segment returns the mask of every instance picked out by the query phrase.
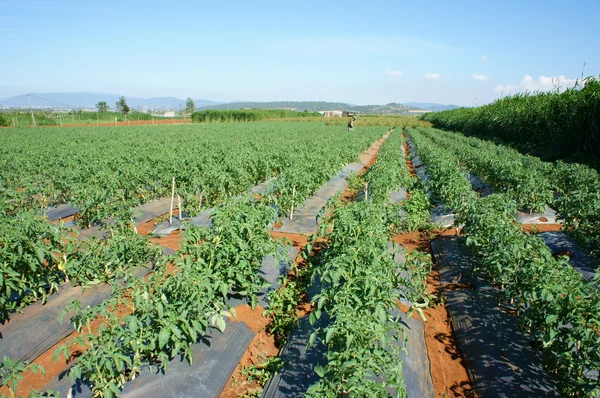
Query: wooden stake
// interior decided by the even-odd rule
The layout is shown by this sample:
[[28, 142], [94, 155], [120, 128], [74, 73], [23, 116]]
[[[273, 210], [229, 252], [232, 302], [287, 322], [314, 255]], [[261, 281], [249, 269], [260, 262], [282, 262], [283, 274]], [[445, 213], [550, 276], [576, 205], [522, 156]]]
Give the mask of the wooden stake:
[[179, 220], [182, 221], [183, 219], [182, 212], [181, 199], [179, 193], [178, 196], [178, 200], [179, 216]]
[[97, 128], [99, 125], [99, 115], [97, 112]]
[[117, 118], [115, 115], [115, 128], [117, 125]]
[[199, 204], [198, 209], [200, 213], [201, 210], [203, 196], [203, 194], [200, 190], [198, 195], [198, 192], [197, 194], [199, 197]]
[[131, 221], [133, 228], [133, 229], [136, 234], [140, 234], [139, 233], [135, 224], [134, 220], [131, 217]]
[[368, 188], [369, 182], [367, 182], [369, 181], [365, 182], [365, 201], [369, 200], [368, 199]]
[[172, 192], [170, 206], [170, 210], [169, 223], [172, 224], [173, 207], [174, 201], [175, 180], [175, 179], [176, 178], [172, 177]]
[[294, 205], [294, 200], [296, 192], [296, 187], [297, 186], [293, 185], [292, 199], [292, 203], [290, 213], [290, 221], [293, 221]]

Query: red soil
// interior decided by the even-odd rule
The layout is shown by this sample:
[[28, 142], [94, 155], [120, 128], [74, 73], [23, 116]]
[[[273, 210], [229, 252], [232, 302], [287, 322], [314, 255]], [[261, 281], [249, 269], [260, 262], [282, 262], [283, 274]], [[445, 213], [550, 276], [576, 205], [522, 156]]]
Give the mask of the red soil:
[[[433, 385], [436, 397], [473, 397], [475, 394], [459, 350], [450, 322], [450, 317], [444, 304], [433, 305], [423, 310], [426, 319], [424, 323], [425, 331], [425, 338], [430, 364]], [[394, 236], [393, 240], [406, 248], [409, 253], [415, 249], [430, 253], [429, 237], [419, 232], [411, 232]], [[439, 298], [443, 293], [439, 281], [439, 274], [435, 269], [427, 276], [427, 291]], [[398, 303], [401, 310], [407, 312], [409, 308], [402, 303]], [[454, 229], [443, 231], [447, 233], [456, 233]], [[419, 319], [418, 313], [413, 313], [412, 318]]]
[[524, 224], [523, 223], [522, 228], [524, 232], [533, 232], [531, 231], [543, 232], [560, 231], [563, 225], [559, 224]]
[[256, 334], [249, 347], [238, 364], [227, 384], [219, 396], [222, 398], [236, 398], [245, 394], [250, 394], [259, 391], [261, 387], [255, 382], [249, 382], [242, 372], [244, 368], [255, 366], [259, 367], [266, 362], [268, 358], [277, 356], [280, 350], [276, 347], [274, 337], [265, 331], [270, 319], [261, 315], [264, 310], [259, 306], [252, 310], [249, 305], [245, 304], [235, 308], [236, 313], [235, 320], [240, 322], [244, 322]]
[[[428, 320], [425, 324], [425, 336], [428, 349], [434, 387], [437, 396], [473, 396], [472, 387], [458, 351], [457, 346], [449, 321], [448, 314], [443, 304], [423, 311]], [[236, 397], [258, 391], [258, 385], [247, 381], [241, 372], [244, 367], [263, 364], [268, 357], [278, 356], [279, 350], [275, 344], [274, 338], [266, 333], [266, 327], [270, 319], [262, 316], [263, 310], [259, 305], [254, 310], [247, 305], [236, 306], [236, 321], [245, 322], [250, 329], [257, 333], [222, 393], [220, 397]], [[28, 395], [32, 389], [41, 389], [48, 381], [67, 368], [63, 358], [54, 364], [53, 357], [55, 348], [79, 335], [74, 333], [57, 344], [33, 362], [45, 367], [47, 375], [45, 379], [38, 374], [26, 372], [17, 394]], [[419, 232], [396, 235], [393, 240], [402, 245], [410, 251], [416, 249], [429, 251], [428, 238]], [[303, 250], [308, 240], [308, 236], [271, 231], [273, 238], [285, 238], [300, 251]], [[175, 250], [179, 249], [181, 237], [179, 231], [175, 231], [167, 237], [153, 237], [150, 241]], [[384, 140], [380, 139], [360, 157], [362, 161], [367, 156], [375, 155], [361, 173], [365, 172], [376, 160], [376, 155]], [[428, 292], [439, 293], [439, 277], [435, 270], [428, 278]], [[142, 236], [146, 236], [154, 226], [154, 219], [136, 228]], [[303, 317], [311, 311], [310, 304], [305, 301], [297, 308], [298, 317]], [[117, 309], [120, 316], [125, 316], [129, 311], [126, 307]], [[442, 232], [443, 235], [456, 233], [455, 229], [451, 228]], [[102, 321], [97, 319], [93, 325], [94, 332]], [[412, 173], [413, 167], [408, 160], [407, 164]], [[0, 392], [5, 394], [9, 391], [1, 388]], [[304, 261], [299, 255], [296, 262]], [[344, 195], [351, 196], [347, 189]], [[79, 347], [83, 351], [86, 347]]]
[[[429, 307], [423, 310], [426, 320], [424, 324], [425, 340], [427, 348], [433, 385], [436, 397], [472, 397], [476, 396], [458, 347], [450, 321], [450, 316], [444, 304], [436, 305], [432, 303]], [[394, 236], [393, 240], [406, 248], [408, 252], [416, 249], [431, 254], [430, 241], [431, 237], [419, 232], [410, 232]], [[427, 292], [437, 297], [443, 297], [443, 290], [440, 285], [438, 271], [434, 268], [427, 278]], [[459, 228], [448, 228], [441, 231], [436, 231], [434, 235], [451, 236], [460, 234]], [[412, 176], [416, 175], [409, 154], [408, 146], [404, 143], [404, 151], [406, 155], [406, 164]], [[406, 312], [408, 308], [400, 303], [400, 309]], [[415, 312], [412, 317], [419, 318]]]

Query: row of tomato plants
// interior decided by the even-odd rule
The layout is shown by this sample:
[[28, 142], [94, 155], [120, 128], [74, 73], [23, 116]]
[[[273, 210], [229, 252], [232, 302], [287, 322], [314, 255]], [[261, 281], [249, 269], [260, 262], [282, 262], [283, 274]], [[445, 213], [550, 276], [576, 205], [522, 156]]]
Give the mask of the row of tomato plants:
[[[230, 197], [257, 181], [262, 181], [275, 173], [278, 177], [270, 195], [271, 202], [288, 211], [292, 201], [302, 201], [326, 179], [368, 146], [380, 132], [380, 128], [372, 128], [350, 140], [339, 132], [317, 125], [298, 124], [282, 125], [253, 125], [242, 133], [237, 125], [221, 125], [218, 136], [208, 134], [199, 127], [188, 132], [189, 126], [181, 126], [184, 130], [174, 137], [171, 131], [155, 130], [150, 126], [129, 131], [131, 137], [112, 130], [100, 132], [74, 129], [37, 136], [38, 132], [29, 132], [0, 150], [14, 157], [0, 160], [6, 166], [0, 175], [1, 191], [0, 212], [6, 221], [0, 227], [0, 264], [3, 270], [0, 281], [0, 323], [8, 320], [11, 312], [56, 291], [59, 283], [68, 280], [85, 285], [92, 281], [107, 281], [115, 275], [115, 270], [126, 264], [143, 265], [152, 258], [147, 244], [127, 227], [134, 212], [132, 206], [154, 196], [133, 200], [131, 195], [144, 190], [144, 183], [157, 177], [146, 174], [152, 164], [163, 177], [172, 173], [177, 176], [178, 192], [185, 196], [190, 185], [220, 192], [219, 197]], [[82, 213], [94, 214], [94, 220], [104, 222], [110, 217], [118, 224], [112, 228], [113, 239], [100, 241], [96, 239], [80, 242], [70, 236], [73, 232], [47, 221], [38, 215], [38, 201], [54, 195], [54, 202], [67, 198], [63, 193], [76, 191], [82, 186], [81, 199], [88, 202], [91, 207], [83, 206], [81, 200], [74, 203], [83, 208]], [[186, 144], [187, 153], [157, 153], [153, 158], [131, 162], [131, 144], [143, 138], [142, 142], [155, 144], [173, 139]], [[186, 168], [179, 170], [153, 163], [156, 157], [184, 161]], [[73, 142], [80, 146], [76, 156], [66, 156]], [[99, 144], [104, 159], [93, 154]], [[47, 145], [35, 147], [30, 140], [39, 140]], [[187, 200], [187, 204], [197, 210], [197, 202]], [[44, 150], [53, 156], [35, 156]], [[55, 153], [57, 143], [66, 147]], [[315, 147], [306, 144], [311, 140], [319, 144]], [[92, 157], [89, 162], [83, 162], [82, 156]], [[43, 181], [54, 188], [46, 191]], [[104, 206], [111, 207], [109, 211], [98, 210]], [[114, 195], [117, 186], [122, 194]], [[201, 137], [204, 141], [192, 144]], [[139, 133], [150, 133], [144, 138]], [[91, 221], [83, 215], [81, 220]], [[339, 145], [342, 138], [346, 145]]]
[[45, 301], [48, 296], [58, 291], [60, 284], [66, 282], [86, 288], [91, 285], [113, 281], [121, 276], [128, 269], [147, 266], [161, 255], [160, 249], [150, 244], [148, 240], [135, 233], [129, 224], [114, 224], [108, 239], [99, 239], [95, 237], [84, 240], [77, 239], [75, 231], [65, 228], [60, 224], [52, 224], [36, 212], [28, 211], [13, 217], [6, 217], [0, 227], [0, 323], [8, 322], [13, 313], [38, 300]]
[[[391, 314], [402, 298], [412, 303], [411, 312], [420, 310], [429, 301], [425, 289], [425, 277], [430, 270], [431, 262], [429, 257], [417, 251], [408, 254], [405, 264], [399, 264], [393, 259], [399, 248], [390, 251], [389, 244], [393, 232], [423, 225], [423, 218], [429, 219], [428, 202], [424, 211], [417, 211], [419, 205], [410, 208], [390, 203], [389, 191], [412, 186], [415, 181], [408, 172], [401, 147], [402, 141], [400, 132], [391, 135], [379, 154], [377, 161], [364, 177], [370, 187], [367, 201], [345, 203], [339, 202], [334, 205], [330, 217], [321, 226], [319, 235], [327, 241], [327, 247], [322, 253], [321, 263], [315, 266], [313, 279], [321, 284], [321, 292], [314, 297], [310, 321], [314, 324], [320, 317], [327, 316], [329, 320], [323, 329], [317, 329], [309, 338], [311, 345], [319, 335], [327, 348], [325, 364], [314, 367], [320, 380], [309, 388], [306, 395], [310, 397], [335, 396], [387, 396], [390, 388], [396, 391], [397, 396], [406, 396], [400, 354], [401, 341], [407, 342], [400, 319]], [[411, 223], [406, 221], [408, 212], [416, 219]]]
[[558, 216], [564, 220], [564, 229], [584, 243], [596, 254], [600, 254], [600, 176], [596, 170], [580, 164], [559, 161], [555, 163], [542, 162], [539, 158], [523, 154], [512, 148], [474, 137], [467, 137], [461, 134], [431, 128], [418, 130], [423, 134], [456, 155], [464, 165], [486, 181], [498, 192], [507, 192], [516, 202], [520, 209], [530, 208], [534, 211], [543, 211], [546, 205], [558, 210]]
[[523, 232], [515, 216], [518, 205], [514, 198], [505, 193], [494, 194], [481, 199], [473, 190], [467, 176], [467, 170], [461, 166], [456, 156], [444, 146], [437, 144], [420, 131], [409, 129], [408, 133], [416, 146], [418, 154], [426, 166], [432, 191], [458, 214], [457, 223], [465, 224], [461, 233], [480, 261], [476, 271], [500, 290], [502, 304], [519, 317], [523, 330], [529, 334], [542, 351], [544, 366], [556, 379], [563, 394], [570, 396], [593, 396], [600, 391], [600, 380], [598, 374], [600, 367], [600, 291], [597, 287], [599, 280], [588, 281], [569, 265], [567, 257], [562, 256], [555, 258], [542, 239], [533, 234]]
[[[269, 254], [280, 257], [277, 247], [280, 243], [274, 242], [266, 230], [277, 215], [277, 211], [268, 205], [256, 203], [249, 199], [241, 199], [218, 207], [213, 217], [213, 228], [188, 227], [183, 234], [183, 245], [176, 255], [165, 258], [155, 266], [154, 272], [147, 279], [131, 277], [119, 293], [95, 308], [82, 309], [76, 300], [71, 306], [76, 314], [71, 320], [76, 330], [84, 333], [56, 350], [55, 360], [62, 354], [68, 360], [71, 346], [78, 345], [88, 347], [68, 371], [70, 379], [80, 378], [90, 383], [95, 394], [106, 396], [116, 396], [127, 381], [134, 378], [144, 366], [155, 367], [163, 371], [167, 370], [169, 361], [180, 354], [192, 364], [192, 347], [213, 325], [224, 331], [226, 317], [234, 314], [227, 303], [227, 295], [233, 291], [246, 296], [252, 305], [256, 305], [256, 294], [266, 283], [258, 274], [263, 257]], [[100, 317], [104, 320], [97, 331], [90, 329], [89, 324]]]
[[[117, 292], [112, 298], [93, 308], [82, 309], [76, 300], [69, 308], [77, 313], [71, 320], [78, 331], [88, 331], [68, 344], [80, 344], [91, 348], [84, 352], [69, 372], [72, 378], [82, 378], [92, 385], [95, 393], [111, 396], [116, 394], [128, 379], [135, 377], [142, 366], [156, 366], [165, 370], [170, 359], [181, 353], [192, 361], [190, 348], [207, 330], [209, 323], [224, 329], [224, 317], [230, 314], [225, 303], [227, 294], [231, 291], [246, 294], [250, 303], [256, 304], [256, 294], [265, 282], [257, 275], [264, 255], [280, 253], [267, 233], [267, 227], [284, 211], [272, 203], [287, 203], [293, 200], [300, 203], [323, 184], [336, 170], [341, 159], [350, 159], [369, 144], [368, 135], [347, 144], [344, 151], [322, 152], [321, 159], [314, 157], [308, 170], [297, 167], [291, 167], [279, 175], [270, 194], [258, 202], [248, 199], [229, 201], [218, 207], [213, 218], [213, 229], [198, 229], [191, 226], [185, 234], [185, 244], [174, 258], [157, 258], [154, 273], [147, 279], [136, 279], [128, 272], [125, 284], [117, 286]], [[299, 188], [293, 195], [291, 189], [285, 190], [283, 181], [298, 181]], [[105, 320], [97, 333], [89, 328], [91, 322], [99, 317]], [[56, 359], [62, 354], [69, 357], [69, 346], [61, 346], [56, 353]], [[167, 272], [167, 262], [174, 263], [175, 272]], [[118, 308], [128, 314], [123, 317], [117, 313]]]
[[15, 214], [25, 209], [42, 209], [50, 205], [70, 203], [80, 210], [76, 219], [80, 226], [101, 223], [110, 218], [130, 219], [133, 207], [153, 199], [170, 196], [172, 177], [176, 177], [178, 192], [182, 197], [187, 215], [193, 216], [199, 211], [201, 199], [203, 205], [212, 206], [229, 197], [238, 195], [247, 189], [304, 162], [310, 164], [325, 156], [336, 156], [342, 165], [356, 149], [354, 145], [373, 140], [380, 130], [375, 127], [366, 127], [361, 135], [349, 141], [342, 130], [319, 123], [251, 123], [244, 125], [229, 124], [213, 125], [184, 125], [175, 130], [161, 126], [137, 126], [120, 130], [101, 128], [92, 130], [85, 128], [73, 128], [47, 132], [16, 129], [0, 136], [0, 211], [6, 214]]

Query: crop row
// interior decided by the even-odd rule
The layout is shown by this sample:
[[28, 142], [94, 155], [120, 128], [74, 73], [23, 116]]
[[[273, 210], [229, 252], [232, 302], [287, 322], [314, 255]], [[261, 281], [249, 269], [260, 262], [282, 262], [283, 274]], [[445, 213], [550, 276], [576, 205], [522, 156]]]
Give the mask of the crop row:
[[184, 201], [186, 214], [193, 216], [199, 211], [201, 197], [204, 205], [211, 206], [302, 163], [311, 165], [325, 157], [332, 160], [324, 172], [329, 172], [331, 167], [338, 168], [379, 135], [379, 128], [364, 128], [361, 134], [348, 141], [343, 130], [325, 126], [320, 123], [254, 123], [250, 125], [184, 125], [175, 130], [161, 126], [139, 126], [121, 130], [106, 128], [89, 129], [77, 128], [48, 131], [12, 129], [0, 136], [0, 213], [8, 215], [17, 213], [25, 209], [42, 209], [51, 204], [70, 203], [80, 210], [77, 219], [79, 225], [86, 226], [112, 218], [130, 220], [133, 207], [153, 199], [170, 196], [172, 176]]
[[[372, 128], [348, 141], [346, 132], [318, 125], [302, 124], [256, 125], [241, 131], [237, 125], [211, 127], [208, 132], [200, 126], [180, 126], [179, 135], [173, 135], [173, 131], [149, 127], [128, 129], [128, 137], [109, 129], [94, 130], [74, 129], [41, 134], [36, 131], [27, 130], [18, 141], [2, 137], [8, 144], [0, 150], [11, 155], [1, 160], [8, 167], [2, 168], [0, 180], [3, 186], [0, 210], [6, 221], [0, 227], [0, 264], [2, 271], [0, 305], [1, 322], [6, 321], [12, 311], [56, 291], [58, 284], [67, 280], [85, 285], [92, 281], [109, 281], [122, 268], [146, 264], [154, 257], [147, 241], [131, 232], [129, 226], [134, 205], [158, 196], [170, 194], [168, 174], [177, 175], [178, 192], [191, 194], [187, 212], [197, 211], [197, 197], [189, 192], [201, 186], [209, 204], [233, 196], [256, 182], [261, 182], [275, 174], [277, 178], [267, 201], [277, 205], [282, 213], [289, 210], [292, 199], [301, 203], [346, 163], [367, 147], [380, 132], [380, 128]], [[104, 222], [109, 216], [116, 219], [109, 239], [80, 241], [72, 238], [72, 232], [58, 225], [53, 225], [38, 215], [40, 206], [69, 200], [82, 209], [78, 217], [85, 223], [93, 221]], [[179, 145], [185, 141], [187, 152], [165, 150], [150, 156], [153, 146], [169, 140], [177, 140]], [[147, 182], [162, 178], [165, 183], [163, 188], [147, 191]], [[138, 140], [149, 145], [135, 153], [132, 144]], [[180, 162], [181, 169], [173, 168], [169, 161]], [[307, 144], [309, 140], [319, 144], [315, 148]], [[45, 151], [55, 156], [40, 156]], [[36, 146], [33, 140], [39, 140], [42, 145]], [[67, 156], [76, 147], [75, 155]]]
[[[337, 396], [378, 396], [387, 397], [390, 388], [396, 390], [399, 397], [405, 394], [400, 347], [406, 338], [400, 319], [392, 315], [392, 311], [398, 308], [398, 300], [403, 299], [412, 303], [411, 311], [418, 310], [428, 301], [425, 289], [425, 277], [431, 266], [430, 258], [416, 251], [409, 254], [405, 263], [399, 264], [394, 259], [397, 249], [392, 252], [389, 247], [392, 231], [410, 225], [418, 225], [420, 221], [410, 223], [400, 220], [399, 211], [403, 208], [390, 203], [389, 192], [411, 184], [412, 178], [408, 172], [401, 147], [402, 141], [400, 133], [391, 135], [379, 154], [377, 162], [369, 171], [366, 177], [372, 188], [367, 200], [336, 205], [329, 219], [322, 225], [320, 234], [328, 243], [320, 265], [316, 267], [315, 274], [322, 287], [320, 293], [313, 300], [314, 310], [310, 316], [312, 324], [323, 315], [331, 319], [322, 330], [317, 330], [311, 336], [310, 343], [320, 335], [327, 348], [326, 363], [315, 368], [319, 381], [310, 387], [307, 393], [308, 397]], [[417, 218], [423, 214], [413, 212]]]
[[9, 321], [11, 314], [37, 300], [45, 301], [46, 297], [58, 291], [61, 283], [66, 282], [84, 287], [103, 282], [110, 282], [123, 276], [123, 272], [139, 267], [146, 267], [161, 255], [160, 249], [132, 231], [129, 225], [114, 225], [110, 239], [99, 239], [95, 237], [85, 240], [80, 240], [72, 236], [73, 232], [59, 225], [52, 224], [40, 215], [28, 211], [13, 217], [7, 217], [0, 225], [0, 300], [0, 324]]
[[[250, 303], [256, 304], [256, 294], [264, 282], [257, 274], [264, 255], [279, 253], [267, 232], [269, 226], [278, 215], [285, 213], [283, 206], [292, 201], [292, 187], [296, 186], [294, 202], [301, 203], [337, 171], [343, 163], [353, 159], [370, 144], [372, 137], [381, 134], [373, 129], [367, 134], [344, 140], [346, 144], [340, 149], [337, 140], [324, 141], [318, 151], [310, 147], [296, 148], [295, 156], [287, 159], [287, 164], [279, 165], [280, 171], [268, 196], [258, 200], [247, 198], [227, 200], [217, 207], [212, 218], [213, 229], [199, 229], [192, 226], [184, 233], [185, 244], [176, 256], [167, 258], [158, 256], [154, 261], [154, 272], [146, 279], [133, 278], [130, 267], [123, 270], [126, 282], [115, 287], [116, 291], [112, 298], [93, 308], [81, 308], [77, 301], [69, 307], [77, 313], [71, 320], [77, 330], [85, 333], [57, 351], [56, 356], [69, 355], [70, 345], [79, 344], [88, 347], [69, 371], [71, 377], [80, 377], [91, 384], [95, 392], [110, 396], [116, 394], [126, 381], [134, 377], [142, 366], [155, 366], [166, 371], [167, 361], [179, 354], [186, 355], [191, 362], [190, 346], [198, 341], [210, 325], [225, 327], [224, 318], [229, 314], [225, 299], [231, 290], [246, 295]], [[88, 329], [91, 322], [99, 318], [105, 320], [98, 330]]]
[[569, 266], [567, 258], [563, 256], [555, 258], [542, 239], [532, 234], [524, 233], [516, 219], [517, 202], [507, 193], [495, 194], [481, 198], [474, 192], [466, 176], [466, 170], [461, 167], [456, 156], [437, 144], [416, 129], [407, 131], [416, 146], [419, 156], [426, 165], [434, 192], [459, 214], [457, 222], [465, 224], [460, 234], [466, 235], [466, 242], [480, 258], [481, 269], [475, 270], [501, 291], [502, 304], [520, 318], [522, 328], [529, 334], [542, 350], [546, 369], [555, 376], [564, 394], [570, 396], [592, 396], [600, 390], [600, 380], [597, 373], [600, 368], [600, 354], [597, 349], [600, 343], [600, 292], [597, 288], [597, 281], [587, 281], [576, 271]]
[[[62, 354], [69, 359], [71, 347], [80, 345], [88, 347], [69, 370], [69, 377], [82, 379], [91, 384], [95, 394], [106, 396], [118, 395], [121, 387], [145, 366], [155, 367], [167, 372], [168, 362], [180, 354], [193, 364], [191, 346], [206, 334], [211, 325], [224, 330], [226, 317], [233, 311], [227, 304], [227, 295], [232, 291], [245, 295], [252, 304], [256, 304], [256, 294], [265, 282], [258, 273], [263, 257], [269, 254], [277, 255], [277, 245], [268, 234], [267, 227], [276, 216], [276, 211], [267, 205], [256, 203], [248, 199], [241, 199], [219, 206], [212, 219], [213, 229], [191, 227], [184, 232], [184, 243], [176, 255], [164, 259], [156, 265], [153, 273], [147, 279], [131, 278], [121, 292], [97, 307], [86, 309], [79, 308], [76, 301], [73, 306], [77, 313], [71, 321], [78, 332], [85, 332], [57, 350], [55, 358]], [[89, 329], [90, 323], [100, 317], [105, 320], [98, 330]], [[125, 317], [114, 310], [121, 309]]]
[[458, 157], [461, 163], [481, 177], [498, 192], [505, 192], [515, 200], [519, 209], [530, 209], [534, 211], [543, 211], [546, 205], [556, 209], [560, 218], [564, 220], [564, 229], [571, 233], [594, 251], [600, 254], [600, 175], [595, 170], [580, 164], [563, 162], [549, 163], [532, 156], [524, 155], [512, 148], [477, 138], [430, 128], [431, 129], [418, 129], [420, 133]]

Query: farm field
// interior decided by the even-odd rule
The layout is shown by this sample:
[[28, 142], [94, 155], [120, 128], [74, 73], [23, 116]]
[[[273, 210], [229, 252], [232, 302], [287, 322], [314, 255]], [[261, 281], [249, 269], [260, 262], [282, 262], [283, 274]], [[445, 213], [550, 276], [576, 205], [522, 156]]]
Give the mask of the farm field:
[[[565, 232], [595, 262], [599, 251], [600, 178], [595, 170], [577, 164], [549, 163], [490, 142], [413, 123], [387, 127], [362, 125], [349, 134], [344, 127], [309, 121], [266, 122], [54, 129], [6, 129], [0, 134], [1, 242], [0, 351], [8, 354], [2, 364], [3, 394], [67, 394], [75, 382], [84, 396], [199, 394], [176, 377], [195, 377], [207, 396], [311, 396], [494, 396], [500, 392], [538, 396], [594, 396], [599, 390], [600, 303], [597, 277], [581, 273], [567, 252], [554, 252], [537, 233], [542, 229]], [[452, 319], [472, 319], [474, 329], [490, 312], [505, 320], [494, 329], [515, 323], [514, 334], [529, 347], [515, 354], [513, 345], [488, 339], [485, 344], [502, 346], [504, 356], [494, 364], [499, 373], [481, 372], [483, 357], [474, 355], [470, 340]], [[456, 305], [456, 295], [492, 291], [495, 298], [482, 316]], [[467, 250], [470, 280], [447, 283], [448, 265], [463, 266], [468, 262], [453, 262], [452, 244]], [[73, 216], [52, 222], [45, 216], [58, 206], [70, 206]], [[454, 223], [445, 228], [431, 220], [436, 209], [451, 215]], [[166, 236], [156, 233], [174, 207], [175, 212]], [[209, 357], [221, 364], [218, 378], [210, 376]], [[47, 328], [43, 347], [35, 333]], [[40, 314], [63, 314], [41, 323]], [[149, 215], [149, 205], [160, 209]]]

